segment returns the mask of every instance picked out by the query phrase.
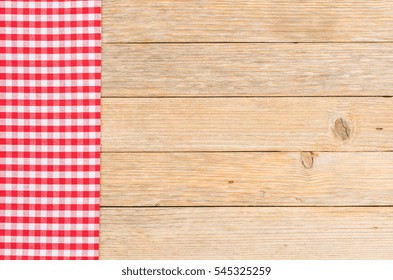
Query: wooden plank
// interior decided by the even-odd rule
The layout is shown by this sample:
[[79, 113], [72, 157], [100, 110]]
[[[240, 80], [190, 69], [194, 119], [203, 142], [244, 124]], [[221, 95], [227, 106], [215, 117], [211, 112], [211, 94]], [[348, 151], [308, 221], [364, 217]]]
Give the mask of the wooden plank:
[[103, 76], [103, 96], [112, 97], [199, 96], [363, 96], [392, 95], [393, 81], [393, 44], [169, 44], [159, 45], [152, 45], [105, 45], [103, 51], [104, 55]]
[[127, 153], [102, 154], [101, 193], [101, 206], [225, 206], [229, 205], [248, 206], [310, 206], [383, 205], [393, 205], [393, 153], [307, 153]]
[[104, 98], [102, 109], [102, 148], [103, 152], [158, 151], [391, 151], [393, 147], [393, 105], [392, 98], [136, 98], [132, 99]]
[[310, 207], [289, 207], [257, 208], [253, 207], [209, 208], [139, 208], [135, 209], [119, 208], [101, 209], [100, 259], [393, 259], [393, 209], [382, 207], [365, 208], [361, 207], [345, 207], [341, 208], [331, 207], [318, 208]]
[[344, 42], [393, 41], [393, 5], [391, 1], [345, 0], [338, 1], [320, 0], [268, 0], [264, 1], [254, 0], [241, 1], [223, 0], [183, 0], [179, 1], [159, 0], [148, 1], [140, 0], [106, 0], [103, 4], [103, 42]]

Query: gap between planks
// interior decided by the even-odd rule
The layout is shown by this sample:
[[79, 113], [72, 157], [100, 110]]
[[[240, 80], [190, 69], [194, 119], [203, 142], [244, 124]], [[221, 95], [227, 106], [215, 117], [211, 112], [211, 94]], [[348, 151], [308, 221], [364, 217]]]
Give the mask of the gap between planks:
[[266, 206], [254, 205], [221, 205], [199, 206], [127, 206], [123, 205], [113, 206], [100, 206], [100, 209], [147, 209], [170, 208], [393, 208], [393, 204], [391, 205], [305, 205], [301, 206], [287, 205], [270, 205]]
[[105, 96], [100, 98], [103, 99], [138, 99], [142, 98], [147, 99], [174, 99], [179, 98], [183, 99], [184, 98], [193, 99], [202, 98], [206, 99], [211, 98], [393, 98], [393, 96], [379, 95], [364, 95], [360, 96], [352, 95], [345, 95], [337, 96], [335, 95], [317, 96], [302, 95], [296, 96], [291, 95], [285, 96], [286, 95], [274, 96], [270, 95], [260, 96], [245, 95], [243, 96], [229, 96], [221, 95], [223, 96], [218, 95], [214, 96], [173, 96], [167, 95], [169, 96], [133, 96], [129, 97], [125, 96]]
[[276, 42], [261, 41], [249, 42], [233, 41], [235, 42], [221, 42], [217, 41], [213, 42], [184, 42], [179, 41], [171, 42], [161, 42], [157, 41], [145, 42], [129, 41], [131, 42], [103, 42], [102, 44], [103, 46], [108, 45], [142, 45], [147, 44], [145, 45], [155, 44], [159, 45], [162, 44], [169, 44], [173, 45], [180, 44], [180, 45], [187, 44], [206, 44], [204, 45], [213, 44], [389, 44], [393, 43], [393, 41], [380, 41], [382, 42], [374, 41], [342, 41], [332, 42], [334, 41], [326, 42], [309, 42], [305, 41], [299, 42], [292, 41]]

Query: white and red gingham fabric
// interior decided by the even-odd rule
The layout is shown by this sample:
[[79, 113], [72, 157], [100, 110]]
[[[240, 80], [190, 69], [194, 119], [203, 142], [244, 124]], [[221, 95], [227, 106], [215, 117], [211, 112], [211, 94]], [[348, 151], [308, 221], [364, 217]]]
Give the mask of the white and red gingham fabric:
[[98, 259], [99, 211], [100, 103], [100, 40], [101, 36], [100, 19], [100, 0], [0, 0], [0, 259]]

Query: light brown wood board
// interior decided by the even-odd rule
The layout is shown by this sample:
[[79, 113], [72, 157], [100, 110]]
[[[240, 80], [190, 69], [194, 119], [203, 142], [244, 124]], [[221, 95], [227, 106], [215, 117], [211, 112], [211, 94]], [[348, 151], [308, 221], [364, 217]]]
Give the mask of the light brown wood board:
[[103, 99], [102, 112], [103, 117], [102, 132], [102, 151], [107, 152], [160, 151], [393, 151], [393, 98], [378, 98], [136, 98], [132, 99], [116, 98]]
[[152, 208], [132, 209], [114, 208], [102, 210], [101, 242], [100, 257], [104, 259], [371, 259], [392, 259], [393, 208], [378, 207], [363, 208], [339, 207], [261, 207], [188, 208], [176, 208]]
[[392, 96], [393, 81], [392, 76], [393, 54], [393, 44], [254, 44], [212, 44], [108, 44], [103, 47], [103, 97], [168, 97], [237, 96], [241, 97], [252, 96], [296, 96]]
[[217, 153], [105, 153], [102, 157], [102, 177], [101, 206], [261, 206], [338, 206], [393, 205], [393, 190], [392, 186], [393, 176], [393, 153], [377, 152], [346, 152], [340, 153], [330, 152], [268, 153], [248, 152], [244, 153], [221, 152]]
[[104, 0], [103, 5], [103, 42], [110, 42], [378, 42], [393, 41], [393, 6], [391, 2], [386, 0], [343, 0], [339, 1], [321, 0], [269, 0], [265, 1], [255, 0], [238, 1], [228, 0], [183, 0], [179, 1], [163, 0]]
[[179, 1], [104, 0], [103, 5], [102, 141], [101, 242], [100, 254], [102, 259], [392, 259], [393, 226], [392, 211], [393, 182], [392, 178], [393, 120], [393, 67], [393, 2], [384, 0], [373, 1], [357, 0], [231, 1], [227, 0]]

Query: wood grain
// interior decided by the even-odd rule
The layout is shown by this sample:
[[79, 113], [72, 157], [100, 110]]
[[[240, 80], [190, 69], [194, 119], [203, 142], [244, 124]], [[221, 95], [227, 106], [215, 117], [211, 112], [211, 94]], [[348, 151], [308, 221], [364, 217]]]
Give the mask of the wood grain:
[[344, 0], [340, 1], [316, 0], [268, 0], [264, 1], [196, 0], [104, 0], [103, 5], [103, 54], [102, 101], [102, 195], [100, 230], [100, 259], [393, 259], [393, 206], [393, 169], [393, 99], [386, 96], [393, 96], [393, 3], [389, 1]]
[[179, 1], [159, 0], [106, 0], [103, 4], [103, 42], [110, 42], [277, 42], [344, 42], [393, 41], [393, 5], [391, 1], [345, 0], [338, 1], [320, 0], [269, 0], [265, 1], [253, 0], [242, 1], [222, 0], [183, 0]]
[[159, 45], [155, 44], [143, 45], [105, 45], [103, 49], [103, 96], [111, 97], [200, 96], [371, 96], [392, 95], [393, 81], [393, 44], [385, 44], [169, 44]]
[[393, 149], [393, 105], [392, 98], [160, 98], [108, 99], [104, 98], [102, 109], [102, 148], [103, 152], [170, 151], [389, 151]]
[[173, 208], [101, 209], [101, 230], [100, 259], [107, 259], [393, 259], [393, 253], [393, 214], [393, 209], [382, 207], [341, 208], [333, 207], [318, 208], [298, 207], [283, 208], [279, 207], [267, 208], [243, 207], [239, 208], [233, 207], [225, 208]]
[[393, 153], [307, 153], [127, 153], [104, 153], [102, 157], [101, 206], [225, 206], [229, 205], [248, 206], [303, 206], [393, 205]]

